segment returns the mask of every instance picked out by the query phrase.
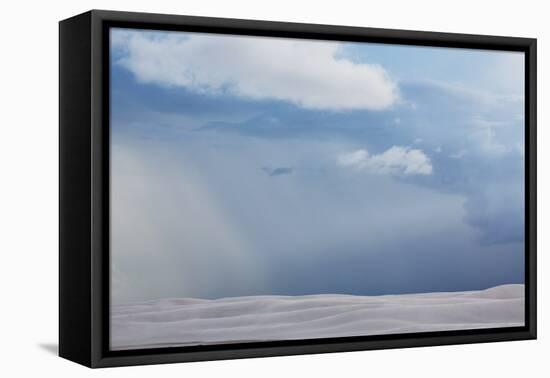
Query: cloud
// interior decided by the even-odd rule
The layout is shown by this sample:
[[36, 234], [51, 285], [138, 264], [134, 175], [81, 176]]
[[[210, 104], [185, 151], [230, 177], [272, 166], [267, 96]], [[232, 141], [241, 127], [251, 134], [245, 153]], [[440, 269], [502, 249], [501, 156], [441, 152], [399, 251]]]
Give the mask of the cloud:
[[449, 158], [454, 159], [461, 159], [465, 156], [467, 155], [467, 151], [463, 149], [459, 151], [450, 155], [449, 154]]
[[472, 131], [470, 137], [475, 143], [481, 152], [491, 156], [500, 156], [509, 151], [507, 150], [513, 149], [513, 146], [507, 147], [499, 140], [497, 131], [504, 129], [508, 126], [507, 122], [499, 121], [494, 121], [477, 117], [472, 122]]
[[279, 176], [292, 174], [293, 172], [293, 168], [289, 167], [279, 167], [273, 168], [267, 167], [263, 167], [262, 170], [267, 173], [270, 177], [274, 177]]
[[[116, 143], [111, 146], [111, 164], [113, 174], [111, 184], [111, 225], [112, 301], [116, 303], [157, 298], [194, 296], [207, 297], [216, 297], [225, 291], [245, 291], [253, 287], [261, 287], [263, 266], [254, 253], [246, 235], [220, 205], [210, 189], [190, 165], [182, 162], [190, 159], [174, 159], [175, 153], [168, 144], [127, 142]], [[213, 278], [223, 277], [223, 285]]]
[[361, 149], [348, 153], [341, 154], [338, 158], [338, 163], [343, 166], [378, 174], [393, 174], [416, 175], [430, 175], [433, 170], [430, 159], [419, 149], [411, 149], [410, 147], [394, 146], [380, 154], [374, 155], [370, 155], [366, 149]]
[[307, 109], [317, 109], [337, 111], [362, 109], [379, 110], [390, 107], [398, 98], [398, 87], [382, 66], [374, 64], [355, 63], [337, 55], [342, 44], [337, 42], [309, 41], [294, 39], [229, 36], [172, 32], [161, 33], [153, 32], [124, 31], [115, 29], [110, 36], [118, 63], [133, 73], [138, 81], [168, 87], [183, 87], [195, 93], [212, 95], [227, 94], [255, 100], [277, 100], [286, 101]]
[[[524, 188], [516, 183], [512, 182], [499, 182], [497, 181], [478, 189], [477, 191], [468, 196], [465, 205], [465, 221], [470, 225], [483, 231], [478, 237], [479, 242], [483, 245], [515, 243], [522, 243], [525, 237], [524, 232], [525, 217], [524, 204], [517, 199], [524, 198]], [[494, 194], [498, 192], [498, 196]]]

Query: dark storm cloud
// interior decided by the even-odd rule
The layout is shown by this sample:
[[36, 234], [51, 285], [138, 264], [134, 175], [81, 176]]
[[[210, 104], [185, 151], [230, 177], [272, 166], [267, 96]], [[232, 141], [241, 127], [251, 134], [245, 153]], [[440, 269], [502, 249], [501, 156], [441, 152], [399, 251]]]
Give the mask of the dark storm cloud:
[[270, 177], [273, 177], [287, 175], [292, 174], [293, 170], [293, 168], [289, 167], [278, 167], [274, 168], [266, 167], [262, 167], [262, 170], [267, 173]]

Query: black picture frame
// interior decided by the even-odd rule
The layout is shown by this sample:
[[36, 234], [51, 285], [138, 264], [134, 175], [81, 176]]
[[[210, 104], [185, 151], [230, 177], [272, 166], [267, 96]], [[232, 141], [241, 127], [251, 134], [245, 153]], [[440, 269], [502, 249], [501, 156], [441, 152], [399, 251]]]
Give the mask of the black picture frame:
[[[62, 21], [59, 25], [59, 149], [60, 158], [59, 193], [60, 213], [59, 238], [59, 356], [90, 367], [102, 367], [319, 353], [532, 339], [536, 338], [536, 63], [536, 39], [367, 28], [168, 15], [93, 10]], [[260, 36], [267, 36], [431, 46], [516, 51], [525, 52], [525, 183], [526, 187], [525, 222], [525, 251], [526, 323], [524, 327], [332, 338], [286, 341], [114, 351], [109, 350], [109, 87], [108, 29], [114, 26]]]

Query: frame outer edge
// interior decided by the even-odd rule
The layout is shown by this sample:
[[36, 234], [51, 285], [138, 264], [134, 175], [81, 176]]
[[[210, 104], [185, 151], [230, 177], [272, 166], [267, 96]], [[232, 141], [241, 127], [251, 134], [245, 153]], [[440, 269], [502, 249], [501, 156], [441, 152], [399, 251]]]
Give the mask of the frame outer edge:
[[529, 97], [528, 109], [529, 123], [527, 126], [529, 129], [529, 180], [530, 190], [529, 194], [530, 218], [529, 241], [530, 245], [529, 256], [529, 274], [530, 290], [529, 294], [530, 312], [529, 316], [530, 332], [532, 338], [537, 339], [537, 244], [537, 39], [531, 39], [528, 48], [529, 59], [529, 73], [528, 82], [530, 86], [528, 95]]
[[86, 366], [91, 366], [90, 350], [93, 339], [91, 332], [91, 313], [90, 280], [93, 274], [90, 264], [90, 209], [89, 205], [91, 197], [89, 156], [90, 148], [90, 113], [89, 94], [91, 83], [90, 11], [59, 22], [59, 356]]

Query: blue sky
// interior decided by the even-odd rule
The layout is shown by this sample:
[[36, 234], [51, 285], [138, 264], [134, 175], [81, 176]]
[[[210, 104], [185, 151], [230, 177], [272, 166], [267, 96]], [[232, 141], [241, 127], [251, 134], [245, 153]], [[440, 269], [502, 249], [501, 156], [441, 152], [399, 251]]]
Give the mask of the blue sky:
[[363, 295], [480, 289], [501, 284], [523, 282], [524, 216], [523, 53], [316, 41], [112, 29], [111, 34], [111, 212], [113, 301], [118, 302], [169, 297], [217, 297], [272, 294], [285, 295], [340, 293]]

